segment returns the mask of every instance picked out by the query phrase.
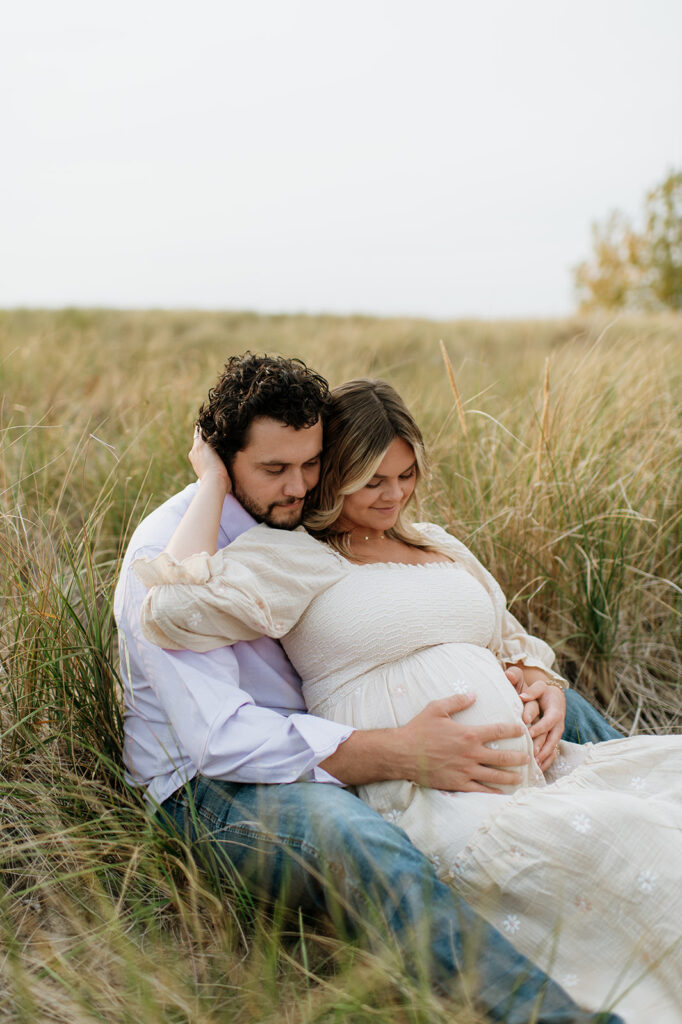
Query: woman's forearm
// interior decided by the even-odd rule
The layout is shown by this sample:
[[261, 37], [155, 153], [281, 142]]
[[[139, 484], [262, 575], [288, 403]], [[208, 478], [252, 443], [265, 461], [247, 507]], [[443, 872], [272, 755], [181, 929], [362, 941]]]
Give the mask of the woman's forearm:
[[211, 473], [202, 477], [198, 490], [166, 547], [166, 552], [178, 561], [200, 552], [206, 552], [211, 555], [216, 553], [219, 527], [224, 501], [229, 488], [226, 479], [220, 475]]

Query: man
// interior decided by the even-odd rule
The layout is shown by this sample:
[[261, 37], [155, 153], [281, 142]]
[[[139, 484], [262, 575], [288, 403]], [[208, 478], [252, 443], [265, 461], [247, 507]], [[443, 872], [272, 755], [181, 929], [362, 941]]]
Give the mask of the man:
[[[197, 489], [194, 483], [153, 512], [136, 530], [125, 558], [115, 600], [127, 701], [125, 758], [131, 782], [146, 789], [146, 796], [162, 820], [192, 841], [219, 873], [269, 901], [329, 913], [341, 930], [375, 946], [390, 939], [410, 972], [428, 970], [434, 983], [447, 990], [467, 963], [475, 958], [478, 1003], [494, 1020], [528, 1021], [541, 997], [538, 1021], [581, 1021], [591, 1019], [436, 878], [432, 866], [399, 829], [389, 824], [343, 787], [394, 778], [412, 778], [448, 790], [479, 790], [510, 782], [509, 772], [526, 760], [522, 753], [486, 747], [486, 743], [519, 734], [520, 727], [500, 724], [467, 729], [450, 717], [472, 701], [462, 695], [434, 702], [406, 725], [396, 729], [359, 731], [305, 714], [297, 676], [278, 643], [266, 637], [205, 653], [162, 651], [143, 640], [138, 617], [146, 591], [129, 568], [135, 557], [157, 555], [165, 548]], [[223, 508], [216, 546], [226, 546], [257, 520], [279, 529], [294, 529], [301, 521], [304, 498], [317, 481], [322, 450], [322, 422], [329, 399], [326, 381], [298, 361], [247, 355], [230, 359], [199, 415], [200, 431], [221, 457], [231, 479], [233, 495], [217, 498]], [[591, 708], [573, 699], [583, 740], [616, 736]], [[537, 680], [532, 689], [547, 719], [555, 722], [562, 692]]]

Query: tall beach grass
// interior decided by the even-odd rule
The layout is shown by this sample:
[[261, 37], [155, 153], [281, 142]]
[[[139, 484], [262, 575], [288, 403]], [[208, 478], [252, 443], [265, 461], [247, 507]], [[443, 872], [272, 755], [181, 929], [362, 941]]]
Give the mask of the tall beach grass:
[[355, 375], [384, 376], [402, 392], [426, 432], [434, 469], [421, 498], [420, 516], [437, 519], [466, 541], [500, 581], [517, 617], [556, 648], [563, 673], [626, 731], [679, 731], [682, 715], [680, 676], [680, 394], [682, 321], [679, 317], [492, 323], [228, 314], [67, 310], [0, 313], [0, 744], [0, 1014], [14, 1022], [426, 1021], [477, 1021], [475, 1008], [465, 999], [441, 1001], [382, 959], [353, 950], [324, 926], [264, 916], [236, 894], [225, 900], [190, 852], [155, 829], [120, 777], [121, 697], [112, 615], [112, 591], [125, 541], [142, 516], [192, 478], [186, 459], [197, 407], [227, 355], [247, 349], [301, 356], [335, 384]]

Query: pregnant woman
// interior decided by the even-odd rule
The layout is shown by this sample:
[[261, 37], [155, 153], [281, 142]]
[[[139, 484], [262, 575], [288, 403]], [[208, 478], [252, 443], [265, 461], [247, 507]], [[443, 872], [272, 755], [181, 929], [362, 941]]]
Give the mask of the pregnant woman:
[[[136, 563], [136, 572], [150, 589], [142, 616], [147, 637], [163, 648], [205, 650], [262, 635], [279, 638], [303, 680], [306, 701], [312, 713], [365, 729], [403, 725], [432, 700], [463, 692], [474, 692], [477, 701], [457, 719], [475, 724], [505, 720], [522, 724], [523, 702], [503, 671], [512, 664], [528, 683], [538, 676], [563, 685], [552, 669], [553, 653], [545, 643], [528, 635], [508, 612], [499, 585], [462, 543], [434, 524], [408, 524], [403, 514], [425, 465], [421, 434], [397, 393], [385, 382], [360, 380], [336, 388], [326, 431], [325, 465], [305, 519], [306, 527], [289, 532], [258, 525], [218, 552], [201, 552], [196, 513], [215, 516], [220, 510], [206, 488], [161, 557]], [[519, 783], [491, 792], [444, 793], [413, 781], [382, 782], [362, 787], [359, 794], [430, 856], [439, 874], [527, 956], [539, 964], [586, 1009], [615, 1009], [629, 1024], [680, 1022], [679, 979], [682, 975], [682, 736], [639, 737], [580, 747], [562, 742], [552, 766], [544, 748], [535, 761], [532, 740], [524, 725], [523, 735], [500, 743], [520, 747], [530, 756]], [[222, 474], [226, 491], [230, 483], [220, 458], [206, 445], [196, 442], [192, 461], [199, 476]]]

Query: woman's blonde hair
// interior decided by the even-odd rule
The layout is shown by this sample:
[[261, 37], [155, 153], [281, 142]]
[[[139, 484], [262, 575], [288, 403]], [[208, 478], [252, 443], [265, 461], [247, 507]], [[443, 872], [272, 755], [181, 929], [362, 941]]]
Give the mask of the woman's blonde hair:
[[[356, 492], [369, 483], [394, 439], [400, 438], [410, 445], [415, 455], [417, 482], [427, 471], [427, 460], [421, 431], [401, 398], [392, 386], [382, 380], [364, 378], [349, 381], [332, 390], [332, 402], [325, 423], [325, 444], [322, 469], [318, 485], [310, 494], [303, 522], [311, 534], [347, 556], [351, 554], [349, 533], [341, 531], [337, 526], [342, 510], [345, 496]], [[429, 547], [416, 530], [406, 522], [402, 508], [394, 527], [386, 531], [386, 535], [421, 548]]]

